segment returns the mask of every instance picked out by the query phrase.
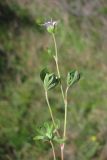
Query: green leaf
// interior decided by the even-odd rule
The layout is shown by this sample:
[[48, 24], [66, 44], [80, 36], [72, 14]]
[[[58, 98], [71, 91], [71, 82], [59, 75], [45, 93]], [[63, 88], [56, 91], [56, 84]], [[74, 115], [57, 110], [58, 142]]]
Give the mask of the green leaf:
[[48, 68], [44, 68], [40, 73], [40, 77], [43, 82], [44, 80], [44, 79], [47, 73], [49, 73], [47, 69]]
[[76, 70], [74, 70], [69, 72], [68, 71], [67, 80], [67, 86], [69, 87], [73, 85], [74, 84], [79, 81], [80, 77], [80, 73]]
[[55, 87], [55, 85], [56, 87], [59, 82], [61, 80], [53, 73], [49, 73], [47, 69], [48, 68], [44, 68], [40, 73], [40, 77], [44, 84], [45, 89], [48, 90], [49, 90]]
[[32, 139], [37, 140], [43, 140], [44, 138], [44, 136], [36, 136]]
[[53, 73], [49, 74], [47, 73], [44, 79], [44, 86], [46, 90], [49, 90], [57, 86], [59, 82], [59, 78]]
[[45, 141], [53, 140], [55, 133], [56, 135], [55, 129], [53, 124], [48, 122], [47, 123], [45, 122], [42, 127], [37, 129], [37, 135], [32, 139], [36, 140], [40, 140]]

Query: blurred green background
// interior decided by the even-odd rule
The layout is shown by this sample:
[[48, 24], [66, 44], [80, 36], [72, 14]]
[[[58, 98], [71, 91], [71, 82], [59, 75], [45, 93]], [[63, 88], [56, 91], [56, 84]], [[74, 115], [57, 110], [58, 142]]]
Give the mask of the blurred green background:
[[[45, 121], [50, 120], [50, 118], [45, 100], [43, 87], [39, 76], [41, 69], [47, 66], [50, 71], [56, 72], [55, 64], [50, 52], [54, 53], [54, 48], [52, 38], [39, 24], [51, 19], [55, 20], [59, 20], [58, 30], [56, 36], [58, 46], [59, 58], [59, 63], [63, 81], [65, 84], [67, 72], [74, 68], [82, 72], [82, 77], [79, 83], [69, 91], [68, 102], [69, 102], [68, 109], [68, 120], [67, 133], [69, 140], [66, 145], [65, 154], [65, 160], [107, 160], [107, 81], [107, 4], [107, 0], [44, 0], [0, 0], [0, 160], [52, 160], [52, 154], [49, 144], [44, 144], [32, 141], [36, 131], [36, 127], [41, 125]], [[50, 91], [49, 98], [55, 117], [61, 119], [61, 124], [63, 124], [64, 108], [59, 88], [58, 87], [54, 90]], [[57, 157], [59, 156], [59, 152], [57, 148]]]

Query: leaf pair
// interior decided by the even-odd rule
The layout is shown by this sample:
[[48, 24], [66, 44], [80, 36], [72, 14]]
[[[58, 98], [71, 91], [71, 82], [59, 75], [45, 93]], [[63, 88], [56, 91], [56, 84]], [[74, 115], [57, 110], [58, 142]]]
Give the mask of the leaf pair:
[[40, 74], [40, 77], [44, 84], [44, 88], [47, 90], [49, 90], [53, 88], [58, 85], [58, 84], [60, 80], [54, 73], [49, 73], [47, 69], [46, 68], [42, 70]]
[[68, 72], [67, 79], [67, 86], [69, 87], [73, 85], [74, 84], [79, 81], [80, 77], [80, 73], [76, 70], [71, 70], [73, 71]]

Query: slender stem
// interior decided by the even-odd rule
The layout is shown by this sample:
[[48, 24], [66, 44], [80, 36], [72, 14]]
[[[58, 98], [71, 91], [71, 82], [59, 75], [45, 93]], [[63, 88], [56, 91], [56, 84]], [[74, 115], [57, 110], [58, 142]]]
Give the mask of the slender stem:
[[[54, 32], [52, 35], [55, 47], [55, 54], [54, 58], [56, 65], [58, 77], [60, 80], [60, 86], [61, 92], [65, 107], [65, 114], [64, 127], [64, 133], [63, 137], [65, 138], [66, 132], [66, 121], [67, 117], [66, 119], [67, 115], [67, 103], [64, 102], [68, 102], [64, 100], [68, 98], [64, 98], [66, 97], [65, 96], [67, 97], [67, 90], [66, 93], [64, 97], [64, 93], [61, 81], [61, 77], [59, 68], [58, 59], [58, 53], [56, 41]], [[60, 144], [61, 154], [61, 160], [64, 160], [64, 144], [62, 144], [61, 146]]]
[[68, 88], [67, 86], [65, 93], [65, 102], [64, 100], [65, 104], [65, 112], [64, 125], [64, 130], [63, 136], [64, 140], [66, 137], [66, 133], [67, 121], [67, 98]]
[[54, 146], [51, 140], [50, 141], [50, 142], [52, 149], [54, 160], [56, 160], [56, 156]]
[[56, 129], [56, 126], [54, 118], [51, 107], [49, 102], [48, 95], [47, 91], [45, 89], [45, 94], [46, 100], [49, 110], [53, 124]]
[[[66, 139], [66, 135], [67, 121], [67, 98], [68, 88], [67, 86], [65, 93], [65, 97], [64, 102], [65, 106], [65, 110], [64, 123], [64, 128], [63, 135], [63, 139]], [[65, 144], [63, 142], [61, 149], [61, 160], [64, 160], [64, 150]]]
[[[59, 80], [61, 78], [60, 71], [59, 71], [58, 58], [58, 53], [56, 41], [54, 32], [52, 35], [55, 47], [55, 54], [54, 58], [56, 65], [58, 76]], [[61, 83], [60, 81], [60, 86], [63, 99], [64, 102], [64, 93], [63, 88]]]
[[60, 135], [57, 129], [56, 129], [56, 125], [52, 111], [49, 101], [48, 96], [47, 90], [45, 90], [45, 94], [46, 100], [49, 110], [51, 116], [52, 122], [56, 130], [57, 135], [58, 136], [60, 137]]
[[57, 61], [57, 65], [56, 63], [57, 67], [58, 76], [60, 77], [60, 73], [58, 63], [58, 51], [56, 41], [54, 32], [52, 35], [55, 47], [55, 57]]
[[62, 144], [61, 147], [61, 160], [64, 160], [64, 144]]

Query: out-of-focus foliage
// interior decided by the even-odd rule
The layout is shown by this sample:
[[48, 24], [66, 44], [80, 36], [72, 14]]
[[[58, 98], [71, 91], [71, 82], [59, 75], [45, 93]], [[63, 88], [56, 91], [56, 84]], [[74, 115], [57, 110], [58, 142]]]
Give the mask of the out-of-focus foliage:
[[[68, 122], [68, 133], [69, 141], [67, 142], [65, 155], [67, 160], [107, 160], [107, 135], [107, 97], [106, 99], [107, 91], [107, 52], [107, 1], [105, 0], [74, 0], [56, 0], [52, 1], [34, 0], [33, 1], [27, 0], [5, 0], [0, 2], [0, 160], [33, 160], [37, 159], [39, 160], [51, 158], [51, 151], [48, 144], [45, 145], [33, 142], [33, 138], [35, 134], [36, 127], [43, 123], [45, 121], [50, 119], [44, 97], [42, 86], [39, 75], [42, 68], [48, 64], [49, 70], [55, 71], [54, 62], [51, 57], [51, 55], [54, 51], [52, 44], [52, 40], [49, 34], [44, 31], [44, 28], [39, 25], [52, 18], [59, 21], [59, 27], [56, 35], [57, 39], [61, 70], [63, 74], [63, 81], [66, 80], [67, 73], [70, 69], [75, 68], [83, 73], [82, 78], [75, 89], [71, 88], [68, 99], [69, 103]], [[57, 118], [59, 117], [63, 118], [64, 114], [64, 107], [60, 96], [58, 86], [55, 90], [50, 92], [50, 102], [53, 107], [53, 111]], [[52, 51], [48, 46], [52, 45]], [[57, 156], [60, 154], [57, 151]]]

